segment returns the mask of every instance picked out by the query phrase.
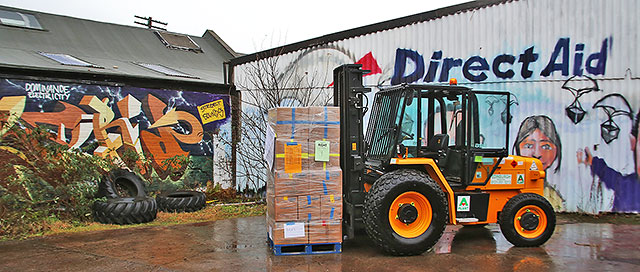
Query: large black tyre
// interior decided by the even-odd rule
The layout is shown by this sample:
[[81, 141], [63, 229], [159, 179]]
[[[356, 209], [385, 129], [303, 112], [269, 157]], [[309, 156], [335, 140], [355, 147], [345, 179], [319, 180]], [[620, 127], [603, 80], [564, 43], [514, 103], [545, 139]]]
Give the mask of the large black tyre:
[[142, 197], [146, 196], [145, 186], [143, 181], [133, 172], [123, 169], [116, 169], [103, 176], [98, 185], [97, 197], [117, 198], [138, 197]]
[[537, 194], [529, 193], [523, 193], [511, 198], [505, 205], [500, 215], [500, 228], [505, 238], [515, 246], [524, 247], [532, 247], [544, 244], [552, 235], [554, 231], [556, 222], [555, 213], [551, 204], [543, 197]]
[[[432, 178], [423, 172], [411, 169], [401, 169], [386, 174], [379, 178], [374, 184], [366, 196], [363, 217], [368, 236], [387, 254], [403, 256], [421, 254], [434, 246], [443, 234], [448, 218], [448, 207], [445, 194]], [[410, 213], [416, 213], [414, 219]], [[400, 201], [407, 198], [411, 201]], [[405, 224], [408, 230], [403, 230]]]
[[157, 213], [157, 206], [154, 198], [144, 196], [146, 197], [124, 198], [117, 198], [109, 199], [106, 201], [95, 201], [92, 207], [92, 211], [95, 221], [107, 224], [120, 224], [118, 225], [145, 223], [153, 221], [156, 217]]
[[177, 192], [164, 193], [156, 196], [156, 200], [158, 204], [159, 210], [166, 212], [194, 212], [200, 210], [205, 207], [206, 201], [205, 194], [201, 192], [193, 191], [175, 191]]

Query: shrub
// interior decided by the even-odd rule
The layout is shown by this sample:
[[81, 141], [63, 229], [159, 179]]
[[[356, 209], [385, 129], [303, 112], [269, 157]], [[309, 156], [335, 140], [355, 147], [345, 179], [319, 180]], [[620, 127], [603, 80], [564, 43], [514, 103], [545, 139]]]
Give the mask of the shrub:
[[3, 163], [0, 167], [0, 173], [4, 174], [0, 179], [0, 236], [21, 236], [45, 231], [43, 221], [60, 220], [75, 220], [84, 221], [90, 219], [91, 212], [90, 207], [97, 189], [97, 182], [107, 172], [117, 167], [111, 159], [88, 155], [80, 150], [69, 149], [68, 146], [55, 142], [52, 134], [47, 131], [46, 127], [28, 128], [19, 123], [0, 136], [0, 159]]

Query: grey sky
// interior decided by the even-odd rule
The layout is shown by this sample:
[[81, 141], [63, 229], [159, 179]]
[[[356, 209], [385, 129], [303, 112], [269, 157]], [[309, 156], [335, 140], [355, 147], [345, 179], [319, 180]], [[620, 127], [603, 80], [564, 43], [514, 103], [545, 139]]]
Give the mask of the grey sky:
[[158, 0], [154, 1], [144, 0], [107, 0], [103, 1], [81, 0], [0, 0], [0, 5], [8, 6], [125, 25], [134, 25], [134, 15], [151, 16], [155, 19], [168, 23], [167, 30], [175, 32], [201, 36], [207, 28], [215, 31], [223, 40], [237, 52], [249, 53], [357, 27], [396, 18], [423, 12], [468, 1], [464, 0], [357, 1], [336, 0], [314, 1], [274, 0], [270, 1], [231, 0], [219, 1], [189, 0], [174, 1]]

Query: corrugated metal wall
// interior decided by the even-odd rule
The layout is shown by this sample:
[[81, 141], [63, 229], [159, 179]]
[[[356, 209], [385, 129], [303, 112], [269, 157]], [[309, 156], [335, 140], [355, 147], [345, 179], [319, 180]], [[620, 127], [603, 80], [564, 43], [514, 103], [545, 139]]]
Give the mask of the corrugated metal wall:
[[[548, 140], [558, 138], [547, 145], [533, 145], [518, 142], [521, 154], [542, 155], [550, 156], [547, 172], [549, 191], [555, 191], [555, 205], [561, 210], [594, 213], [605, 211], [627, 212], [640, 211], [640, 182], [637, 177], [634, 156], [636, 137], [631, 132], [636, 114], [640, 108], [640, 97], [636, 94], [639, 87], [640, 60], [636, 46], [640, 43], [638, 33], [640, 2], [633, 0], [602, 1], [598, 0], [522, 0], [505, 2], [477, 9], [465, 11], [427, 21], [316, 46], [276, 57], [278, 74], [293, 74], [306, 79], [318, 95], [332, 83], [331, 72], [333, 68], [345, 63], [362, 63], [374, 73], [365, 76], [365, 84], [373, 86], [404, 82], [415, 83], [445, 82], [452, 77], [456, 77], [461, 85], [469, 85], [478, 89], [510, 90], [519, 102], [511, 107], [513, 118], [510, 139], [513, 148], [519, 133], [521, 124], [528, 125], [538, 119], [539, 130]], [[247, 83], [249, 68], [257, 62], [235, 66], [235, 81], [242, 91], [260, 91], [258, 87]], [[587, 149], [595, 158], [590, 165], [582, 163]], [[524, 137], [524, 141], [543, 140], [528, 137]]]

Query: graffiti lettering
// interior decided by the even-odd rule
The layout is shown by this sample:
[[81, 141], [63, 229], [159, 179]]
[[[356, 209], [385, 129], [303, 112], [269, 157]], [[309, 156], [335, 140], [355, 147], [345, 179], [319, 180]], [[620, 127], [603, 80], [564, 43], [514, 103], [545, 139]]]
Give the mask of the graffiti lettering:
[[[169, 177], [173, 180], [179, 180], [183, 174], [175, 175], [175, 164], [170, 167], [164, 161], [177, 156], [190, 156], [190, 151], [183, 148], [181, 144], [191, 145], [200, 143], [203, 139], [204, 133], [203, 126], [196, 116], [186, 111], [167, 108], [167, 104], [153, 94], [147, 93], [142, 102], [131, 95], [128, 95], [114, 104], [110, 103], [109, 98], [100, 99], [95, 95], [84, 95], [76, 105], [61, 101], [55, 101], [51, 108], [53, 111], [43, 112], [24, 111], [26, 96], [4, 96], [0, 101], [0, 110], [8, 112], [25, 121], [27, 125], [34, 126], [47, 125], [57, 131], [56, 141], [72, 148], [79, 148], [91, 141], [93, 136], [98, 146], [93, 151], [94, 155], [119, 159], [123, 152], [130, 150], [139, 154], [143, 158], [149, 156], [152, 160], [152, 167], [161, 179]], [[211, 119], [220, 120], [226, 119], [223, 99], [219, 99], [204, 105], [206, 109], [205, 117], [212, 123]], [[55, 92], [68, 92], [67, 87], [41, 87], [57, 85], [30, 85], [29, 91], [38, 90], [51, 90]], [[132, 120], [147, 120], [151, 123], [146, 129], [141, 131], [141, 125]], [[145, 119], [139, 119], [144, 112]], [[178, 166], [184, 168], [187, 164]], [[182, 129], [175, 129], [178, 125]]]
[[[511, 79], [515, 77], [514, 66], [517, 56], [509, 54], [501, 54], [494, 57], [491, 66], [486, 58], [477, 55], [471, 56], [465, 60], [458, 58], [443, 58], [442, 50], [434, 51], [427, 68], [425, 65], [424, 58], [419, 52], [409, 49], [397, 48], [394, 71], [390, 84], [412, 83], [420, 81], [425, 82], [435, 82], [438, 69], [440, 73], [436, 79], [440, 82], [447, 82], [452, 72], [458, 69], [466, 79], [472, 82], [482, 82], [490, 78], [489, 71], [498, 79]], [[612, 37], [604, 39], [598, 51], [592, 53], [584, 60], [584, 53], [585, 43], [576, 43], [573, 64], [570, 60], [570, 38], [561, 38], [557, 41], [546, 65], [540, 73], [541, 77], [549, 77], [557, 71], [563, 76], [570, 76], [570, 66], [573, 66], [573, 75], [581, 75], [585, 72], [594, 75], [605, 75], [607, 56], [610, 50]], [[520, 76], [524, 79], [532, 78], [534, 72], [531, 68], [531, 64], [539, 60], [539, 54], [534, 52], [534, 46], [530, 46], [520, 54], [517, 62], [521, 65], [520, 70]]]
[[55, 100], [67, 100], [70, 96], [69, 86], [63, 85], [49, 85], [37, 83], [25, 83], [25, 89], [28, 98], [42, 99]]
[[207, 124], [207, 123], [219, 120], [226, 118], [226, 115], [224, 109], [224, 104], [222, 100], [218, 100], [199, 106], [198, 107], [198, 111], [202, 120], [203, 124]]

